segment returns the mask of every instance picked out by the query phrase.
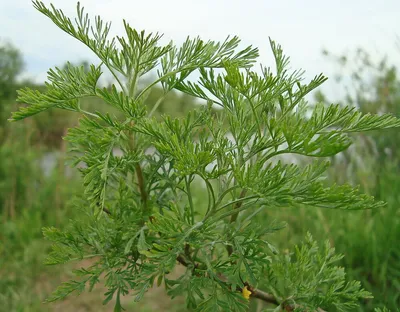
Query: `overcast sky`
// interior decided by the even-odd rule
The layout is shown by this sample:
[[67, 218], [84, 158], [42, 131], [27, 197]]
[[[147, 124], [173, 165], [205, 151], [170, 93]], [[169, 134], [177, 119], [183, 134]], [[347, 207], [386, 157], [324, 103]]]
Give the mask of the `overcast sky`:
[[[260, 62], [267, 66], [272, 65], [268, 39], [270, 37], [282, 45], [286, 54], [291, 57], [293, 69], [304, 68], [309, 78], [321, 72], [329, 76], [335, 74], [335, 65], [321, 54], [322, 48], [338, 54], [352, 51], [361, 46], [377, 57], [387, 55], [395, 62], [400, 59], [400, 54], [395, 45], [396, 35], [400, 35], [400, 0], [239, 0], [202, 0], [198, 1], [184, 0], [148, 0], [144, 1], [130, 0], [80, 0], [82, 4], [90, 15], [101, 15], [104, 19], [113, 22], [112, 33], [122, 34], [122, 19], [124, 18], [135, 28], [164, 33], [165, 41], [172, 39], [176, 42], [181, 42], [188, 36], [199, 36], [204, 39], [223, 40], [228, 35], [238, 35], [246, 46], [250, 44], [259, 47], [261, 53]], [[87, 60], [97, 62], [91, 52], [80, 43], [58, 29], [52, 22], [35, 10], [29, 0], [0, 0], [0, 39], [8, 39], [22, 51], [26, 64], [26, 72], [36, 80], [45, 80], [47, 68], [60, 65], [67, 61]], [[45, 0], [46, 4], [52, 3], [71, 17], [75, 16], [76, 2], [69, 0]], [[329, 93], [335, 93], [334, 83], [332, 78], [323, 88]]]

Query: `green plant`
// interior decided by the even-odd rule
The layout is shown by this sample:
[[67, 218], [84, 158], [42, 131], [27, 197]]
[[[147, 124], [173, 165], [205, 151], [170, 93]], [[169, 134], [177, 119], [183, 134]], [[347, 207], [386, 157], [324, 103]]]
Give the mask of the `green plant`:
[[[64, 231], [47, 227], [43, 234], [55, 243], [47, 261], [51, 265], [86, 258], [94, 258], [91, 266], [76, 270], [77, 279], [61, 285], [49, 300], [61, 299], [75, 291], [91, 290], [103, 277], [108, 288], [104, 304], [116, 297], [115, 311], [122, 311], [120, 297], [133, 291], [138, 302], [154, 283], [164, 284], [171, 298], [185, 293], [188, 308], [203, 311], [246, 311], [250, 299], [259, 299], [266, 303], [266, 309], [291, 311], [328, 310], [347, 311], [356, 306], [359, 299], [371, 297], [357, 282], [346, 282], [343, 270], [334, 264], [340, 259], [327, 244], [320, 249], [310, 236], [293, 254], [279, 254], [271, 242], [273, 233], [283, 228], [282, 224], [265, 219], [265, 211], [272, 207], [309, 206], [336, 209], [377, 209], [385, 205], [347, 185], [324, 186], [321, 180], [329, 162], [317, 161], [303, 167], [284, 161], [283, 154], [292, 154], [318, 158], [332, 156], [346, 149], [351, 143], [348, 133], [400, 126], [399, 120], [389, 115], [364, 115], [349, 107], [318, 105], [311, 111], [304, 97], [327, 79], [320, 74], [307, 84], [302, 83], [302, 71], [288, 72], [289, 59], [285, 57], [280, 46], [270, 41], [277, 70], [263, 67], [260, 74], [252, 70], [259, 51], [251, 47], [240, 50], [238, 37], [228, 38], [221, 43], [188, 38], [179, 49], [172, 43], [160, 45], [161, 35], [135, 31], [124, 21], [126, 37], [108, 38], [110, 25], [97, 16], [93, 25], [78, 3], [76, 24], [58, 10], [35, 0], [34, 6], [53, 21], [57, 26], [89, 47], [100, 59], [100, 65], [91, 65], [89, 70], [71, 65], [49, 71], [47, 89], [43, 93], [26, 88], [19, 91], [19, 102], [29, 104], [13, 114], [11, 120], [19, 120], [51, 108], [59, 108], [83, 114], [79, 126], [69, 130], [67, 137], [76, 161], [86, 163], [80, 168], [84, 181], [84, 191], [76, 206], [87, 210]], [[187, 113], [184, 118], [163, 117], [162, 122], [151, 117], [170, 90], [177, 90], [206, 101], [207, 105]], [[85, 97], [98, 97], [124, 114], [122, 119], [104, 113], [83, 110], [79, 100]], [[164, 92], [148, 113], [144, 102], [152, 87], [161, 83]], [[114, 76], [116, 83], [111, 89], [98, 87], [98, 80], [105, 69]], [[139, 89], [141, 78], [147, 73], [155, 71], [158, 75], [155, 80]], [[178, 263], [186, 267], [186, 272], [174, 279], [169, 275]], [[204, 187], [204, 196], [195, 198], [193, 188]], [[189, 76], [196, 71], [200, 77], [198, 82], [189, 81]], [[222, 108], [220, 115], [213, 113], [213, 105]]]

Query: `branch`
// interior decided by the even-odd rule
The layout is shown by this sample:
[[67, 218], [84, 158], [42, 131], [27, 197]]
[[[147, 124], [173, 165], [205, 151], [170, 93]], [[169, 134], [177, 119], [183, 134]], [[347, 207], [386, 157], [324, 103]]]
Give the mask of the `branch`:
[[177, 258], [177, 261], [181, 264], [186, 267], [189, 265], [185, 258], [181, 255], [180, 254]]
[[[279, 303], [275, 297], [273, 295], [252, 287], [246, 283], [245, 283], [247, 287], [248, 290], [251, 291], [251, 297], [259, 299], [265, 302], [277, 305], [279, 305]], [[237, 287], [238, 292], [242, 292], [243, 290], [243, 288], [241, 287]]]
[[[265, 301], [265, 302], [274, 304], [279, 305], [279, 303], [276, 298], [272, 295], [252, 287], [246, 283], [245, 284], [252, 293], [251, 296], [252, 297]], [[188, 268], [189, 264], [183, 255], [178, 255], [177, 260], [179, 263]], [[237, 290], [238, 292], [242, 292], [243, 288], [237, 286]], [[201, 266], [197, 263], [195, 263], [195, 268], [201, 268]], [[221, 274], [222, 279], [225, 280], [227, 279], [222, 275]]]
[[[285, 311], [290, 312], [294, 311], [297, 308], [301, 307], [300, 305], [296, 305], [288, 304], [284, 302], [280, 303], [275, 296], [253, 287], [246, 282], [244, 284], [251, 293], [250, 297], [254, 298], [259, 299], [267, 303], [274, 304], [278, 306], [280, 305]], [[188, 268], [189, 264], [183, 255], [178, 255], [177, 260], [179, 263]], [[200, 264], [194, 262], [194, 269], [202, 268]], [[244, 287], [237, 286], [236, 289], [238, 292], [242, 292]], [[318, 307], [317, 312], [326, 312], [326, 311]], [[226, 277], [221, 274], [219, 274], [223, 280], [227, 281]], [[225, 283], [227, 282], [221, 281]]]
[[112, 215], [111, 211], [104, 207], [103, 206], [103, 211], [109, 215]]
[[[112, 216], [112, 215], [111, 211], [107, 208], [106, 207], [102, 207], [102, 211], [111, 216]], [[97, 205], [99, 208], [101, 205], [101, 204], [98, 200]]]

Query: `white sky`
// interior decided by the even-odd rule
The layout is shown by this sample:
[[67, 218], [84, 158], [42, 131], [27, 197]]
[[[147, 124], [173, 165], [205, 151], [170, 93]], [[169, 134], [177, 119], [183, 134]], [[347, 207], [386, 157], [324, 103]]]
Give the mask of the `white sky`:
[[[332, 77], [336, 71], [335, 64], [325, 58], [321, 53], [323, 48], [338, 54], [352, 51], [361, 46], [377, 57], [387, 55], [395, 62], [400, 59], [400, 54], [395, 45], [396, 35], [400, 35], [400, 0], [255, 0], [204, 0], [200, 1], [182, 0], [149, 0], [145, 1], [129, 0], [80, 0], [90, 16], [100, 14], [104, 20], [113, 21], [112, 33], [122, 34], [122, 19], [124, 18], [135, 28], [164, 33], [166, 41], [172, 39], [176, 42], [181, 42], [188, 36], [199, 36], [204, 39], [223, 40], [228, 35], [238, 35], [246, 46], [250, 44], [260, 48], [261, 55], [260, 62], [267, 66], [272, 65], [268, 41], [269, 36], [283, 46], [285, 53], [291, 57], [293, 69], [304, 68], [308, 79], [321, 72]], [[44, 16], [34, 10], [29, 0], [0, 0], [0, 39], [10, 39], [22, 52], [26, 63], [26, 72], [37, 81], [45, 80], [47, 68], [57, 65], [61, 65], [68, 60], [72, 62], [82, 60], [96, 61], [91, 52], [80, 43], [61, 31]], [[75, 16], [76, 1], [66, 0], [53, 0], [52, 3], [71, 17]], [[336, 94], [336, 87], [333, 79], [326, 81], [324, 89], [327, 93]]]

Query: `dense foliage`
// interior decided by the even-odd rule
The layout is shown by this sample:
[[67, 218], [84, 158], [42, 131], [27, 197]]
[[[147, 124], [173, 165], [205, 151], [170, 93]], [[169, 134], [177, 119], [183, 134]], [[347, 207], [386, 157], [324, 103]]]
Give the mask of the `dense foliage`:
[[[115, 297], [115, 311], [121, 311], [121, 296], [133, 291], [138, 302], [154, 283], [164, 284], [171, 298], [185, 293], [188, 308], [203, 311], [246, 311], [250, 299], [260, 299], [275, 307], [270, 310], [304, 311], [325, 309], [329, 311], [348, 311], [358, 305], [358, 299], [371, 297], [356, 281], [346, 282], [344, 270], [335, 264], [341, 259], [327, 243], [319, 248], [310, 235], [291, 253], [280, 253], [271, 243], [271, 234], [280, 230], [284, 225], [268, 219], [267, 210], [287, 206], [350, 209], [382, 208], [383, 204], [345, 184], [327, 186], [321, 181], [328, 167], [328, 162], [314, 160], [307, 166], [295, 165], [286, 155], [294, 154], [316, 158], [332, 156], [348, 148], [351, 143], [349, 133], [400, 126], [399, 120], [389, 115], [362, 114], [353, 108], [320, 104], [311, 108], [304, 97], [326, 80], [321, 74], [307, 84], [303, 83], [301, 71], [289, 72], [289, 63], [280, 46], [270, 41], [275, 61], [275, 70], [265, 67], [259, 73], [251, 69], [258, 55], [258, 50], [250, 47], [240, 50], [238, 37], [228, 38], [223, 43], [205, 42], [198, 38], [188, 40], [179, 48], [172, 43], [160, 45], [161, 35], [135, 31], [124, 21], [126, 37], [108, 38], [109, 24], [96, 17], [93, 26], [80, 6], [75, 24], [59, 10], [34, 1], [35, 7], [51, 19], [57, 26], [89, 47], [100, 58], [100, 64], [88, 68], [71, 65], [49, 70], [49, 82], [43, 92], [26, 88], [19, 91], [19, 101], [29, 105], [12, 114], [12, 120], [19, 120], [55, 107], [83, 114], [79, 126], [70, 129], [66, 137], [70, 144], [72, 154], [83, 176], [84, 193], [75, 203], [81, 214], [63, 231], [51, 227], [44, 230], [44, 235], [55, 243], [47, 263], [56, 264], [78, 259], [91, 258], [95, 260], [91, 266], [76, 271], [77, 279], [61, 285], [49, 300], [60, 299], [75, 291], [91, 290], [103, 278], [108, 289], [104, 303]], [[206, 101], [207, 105], [189, 112], [182, 118], [163, 117], [162, 121], [151, 117], [171, 90], [177, 90]], [[97, 97], [118, 111], [118, 115], [84, 109], [80, 101], [87, 97]], [[160, 83], [164, 92], [149, 111], [144, 103], [152, 88]], [[104, 70], [111, 73], [117, 83], [110, 88], [99, 87], [98, 81]], [[141, 77], [151, 71], [157, 71], [157, 78], [143, 86]], [[170, 276], [178, 262], [187, 269], [176, 279]], [[195, 199], [192, 191], [197, 187], [204, 187], [205, 197]], [[197, 81], [188, 80], [194, 72], [201, 78]], [[214, 109], [215, 105], [221, 108], [217, 115]]]

